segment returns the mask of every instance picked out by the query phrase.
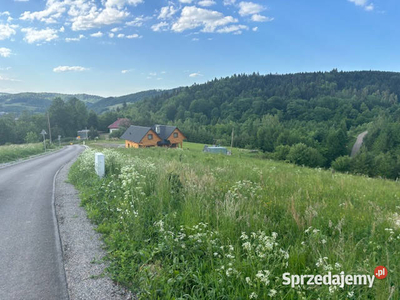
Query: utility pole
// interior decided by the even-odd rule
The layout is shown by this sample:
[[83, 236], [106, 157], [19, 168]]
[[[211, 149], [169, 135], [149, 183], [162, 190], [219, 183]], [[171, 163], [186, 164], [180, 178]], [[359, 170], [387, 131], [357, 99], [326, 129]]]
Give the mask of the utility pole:
[[231, 153], [232, 151], [234, 140], [234, 128], [232, 128], [231, 144]]
[[50, 123], [49, 112], [47, 112], [48, 125], [49, 135], [49, 139], [51, 145], [52, 141], [51, 128]]

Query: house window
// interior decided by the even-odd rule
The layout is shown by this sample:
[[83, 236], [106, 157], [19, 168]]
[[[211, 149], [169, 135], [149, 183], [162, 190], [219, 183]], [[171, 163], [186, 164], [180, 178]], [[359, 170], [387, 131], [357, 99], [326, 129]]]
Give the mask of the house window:
[[153, 135], [151, 134], [149, 134], [148, 137], [149, 140], [152, 140], [153, 139]]
[[176, 131], [173, 135], [174, 138], [178, 138], [178, 133]]

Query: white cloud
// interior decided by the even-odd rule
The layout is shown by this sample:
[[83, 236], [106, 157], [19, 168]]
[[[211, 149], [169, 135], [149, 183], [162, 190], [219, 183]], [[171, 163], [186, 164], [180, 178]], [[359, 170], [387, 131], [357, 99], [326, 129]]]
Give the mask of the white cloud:
[[251, 2], [240, 2], [239, 5], [239, 9], [240, 7], [239, 13], [241, 16], [245, 16], [250, 15], [257, 14], [266, 9], [262, 5]]
[[133, 70], [122, 70], [121, 72], [122, 74], [126, 74], [132, 71]]
[[14, 2], [29, 2], [29, 0], [14, 0]]
[[117, 38], [124, 38], [125, 36], [125, 34], [121, 34], [123, 33], [119, 34], [118, 33]]
[[193, 0], [179, 0], [179, 2], [186, 4], [188, 4], [192, 3]]
[[0, 56], [3, 57], [10, 57], [12, 52], [11, 49], [6, 48], [2, 47], [0, 49]]
[[114, 33], [119, 31], [122, 30], [120, 27], [116, 27], [116, 28], [111, 29], [111, 32], [115, 32]]
[[157, 32], [161, 31], [165, 31], [168, 30], [169, 26], [170, 25], [166, 22], [160, 22], [160, 23], [152, 25], [151, 28], [152, 30]]
[[5, 12], [0, 12], [0, 16], [4, 16], [2, 15], [6, 16], [10, 16], [10, 12], [8, 11], [3, 11]]
[[76, 38], [66, 38], [65, 41], [68, 42], [80, 41], [81, 39], [85, 38], [85, 36], [81, 34], [82, 35], [78, 35], [80, 36]]
[[350, 2], [354, 3], [355, 5], [363, 7], [366, 11], [373, 11], [374, 9], [374, 5], [373, 3], [369, 3], [369, 1], [367, 0], [347, 0]]
[[234, 5], [236, 2], [236, 0], [224, 0], [223, 3], [225, 6]]
[[48, 42], [57, 38], [58, 38], [57, 32], [58, 31], [50, 28], [39, 30], [32, 28], [22, 28], [21, 31], [25, 33], [25, 35], [24, 40], [29, 43], [44, 42], [42, 41]]
[[133, 20], [125, 23], [125, 25], [129, 26], [138, 27], [142, 27], [144, 22], [145, 22], [149, 20], [153, 18], [151, 17], [144, 17], [143, 15], [138, 17], [137, 17]]
[[130, 5], [137, 5], [144, 2], [141, 0], [101, 0], [97, 5], [95, 0], [47, 0], [45, 10], [33, 12], [27, 11], [21, 14], [20, 19], [22, 20], [31, 21], [38, 20], [47, 23], [54, 23], [59, 22], [62, 16], [66, 16], [68, 22], [72, 24], [71, 28], [75, 31], [82, 30], [86, 30], [100, 27], [104, 25], [108, 25], [120, 23], [131, 14], [130, 13], [125, 6]]
[[90, 36], [98, 38], [103, 36], [103, 33], [100, 31], [96, 32], [98, 33], [94, 33], [90, 35]]
[[199, 41], [199, 38], [192, 38], [192, 41]]
[[16, 25], [2, 24], [0, 24], [0, 40], [4, 40], [11, 37], [11, 36], [16, 34], [15, 28], [17, 27]]
[[258, 27], [253, 27], [252, 30], [253, 31], [255, 32], [258, 31]]
[[126, 38], [129, 39], [133, 39], [139, 38], [143, 37], [137, 34], [133, 34], [131, 35], [127, 35]]
[[55, 68], [54, 67], [53, 72], [57, 73], [64, 72], [81, 72], [89, 70], [89, 69], [84, 67], [78, 66], [59, 66]]
[[366, 5], [368, 0], [349, 0], [349, 1], [354, 3], [355, 5], [360, 6], [364, 6]]
[[203, 1], [199, 1], [198, 4], [199, 5], [205, 7], [207, 7], [215, 5], [217, 3], [213, 0], [201, 0]]
[[0, 71], [7, 71], [13, 69], [11, 67], [8, 67], [4, 68], [0, 68]]
[[63, 25], [59, 30], [59, 32], [65, 32], [65, 29]]
[[87, 14], [77, 16], [72, 19], [72, 30], [76, 31], [81, 30], [86, 30], [100, 27], [104, 25], [110, 25], [122, 22], [126, 18], [131, 14], [127, 11], [117, 9], [112, 7], [108, 7], [100, 11], [93, 9]]
[[105, 4], [106, 7], [117, 7], [121, 9], [122, 8], [126, 5], [131, 5], [135, 6], [139, 4], [145, 2], [142, 0], [107, 0]]
[[255, 15], [252, 15], [251, 20], [255, 22], [270, 22], [274, 20], [274, 18], [268, 17], [261, 15], [257, 14], [253, 14]]
[[230, 23], [235, 23], [239, 21], [231, 16], [225, 16], [221, 13], [217, 11], [214, 11], [201, 8], [198, 8], [194, 6], [187, 6], [183, 8], [180, 18], [172, 25], [172, 30], [176, 32], [182, 32], [186, 30], [193, 29], [200, 27], [204, 28], [200, 31], [207, 32], [214, 32], [216, 28], [220, 26], [224, 26]]
[[12, 79], [13, 78], [2, 77], [0, 74], [0, 81], [5, 81], [16, 82], [20, 82], [20, 80]]
[[241, 34], [242, 32], [242, 30], [247, 30], [249, 29], [248, 26], [242, 25], [230, 25], [232, 26], [227, 26], [217, 30], [218, 33], [230, 33]]
[[39, 21], [47, 23], [47, 24], [52, 23], [56, 23], [58, 18], [60, 18], [62, 15], [66, 10], [66, 2], [61, 2], [57, 0], [48, 0], [46, 4], [46, 8], [42, 11], [33, 12], [27, 11], [21, 14], [20, 19], [23, 20], [30, 21], [39, 20]]
[[111, 38], [113, 38], [115, 34], [114, 33], [110, 33], [107, 35]]
[[203, 76], [203, 75], [197, 72], [198, 73], [192, 73], [188, 76], [192, 78], [197, 77]]
[[374, 9], [374, 4], [372, 3], [367, 6], [365, 8], [366, 11], [373, 11]]
[[176, 7], [172, 6], [165, 6], [167, 7], [162, 7], [160, 13], [158, 17], [158, 19], [167, 19], [172, 18], [174, 14], [179, 10], [174, 8]]
[[157, 73], [155, 72], [151, 72], [150, 71], [149, 76], [157, 76]]

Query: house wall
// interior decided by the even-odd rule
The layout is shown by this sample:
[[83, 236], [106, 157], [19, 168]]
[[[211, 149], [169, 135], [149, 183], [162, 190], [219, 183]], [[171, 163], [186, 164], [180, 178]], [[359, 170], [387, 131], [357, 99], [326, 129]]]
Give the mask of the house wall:
[[[141, 147], [146, 147], [157, 146], [157, 142], [161, 141], [161, 140], [156, 133], [152, 130], [150, 130], [144, 137], [141, 141], [140, 144]], [[151, 140], [148, 139], [148, 135], [151, 134], [153, 135], [153, 139]]]
[[139, 144], [137, 143], [135, 143], [131, 141], [125, 140], [125, 148], [139, 148]]
[[[157, 142], [161, 141], [161, 140], [153, 130], [150, 130], [144, 137], [140, 142], [141, 143], [137, 143], [127, 140], [125, 140], [125, 148], [133, 148], [152, 147], [156, 147], [157, 146]], [[153, 139], [151, 140], [148, 139], [148, 135], [151, 134], [153, 135]]]
[[115, 131], [120, 130], [118, 129], [110, 129], [110, 134]]
[[[183, 140], [186, 139], [186, 138], [178, 128], [176, 128], [172, 133], [168, 139], [171, 143], [171, 144], [175, 144], [180, 145], [181, 149], [183, 145]], [[174, 133], [178, 133], [178, 137], [176, 138], [174, 138]]]

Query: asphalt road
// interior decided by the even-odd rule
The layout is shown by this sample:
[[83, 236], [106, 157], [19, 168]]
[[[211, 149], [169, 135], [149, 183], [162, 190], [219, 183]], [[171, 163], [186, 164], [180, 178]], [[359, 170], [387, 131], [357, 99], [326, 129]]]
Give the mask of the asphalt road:
[[75, 157], [84, 149], [80, 146], [68, 146], [58, 152], [4, 168], [0, 170], [0, 300], [11, 300], [59, 300], [68, 299], [68, 294], [57, 222], [55, 215], [53, 201], [53, 184], [55, 175], [62, 166]]

